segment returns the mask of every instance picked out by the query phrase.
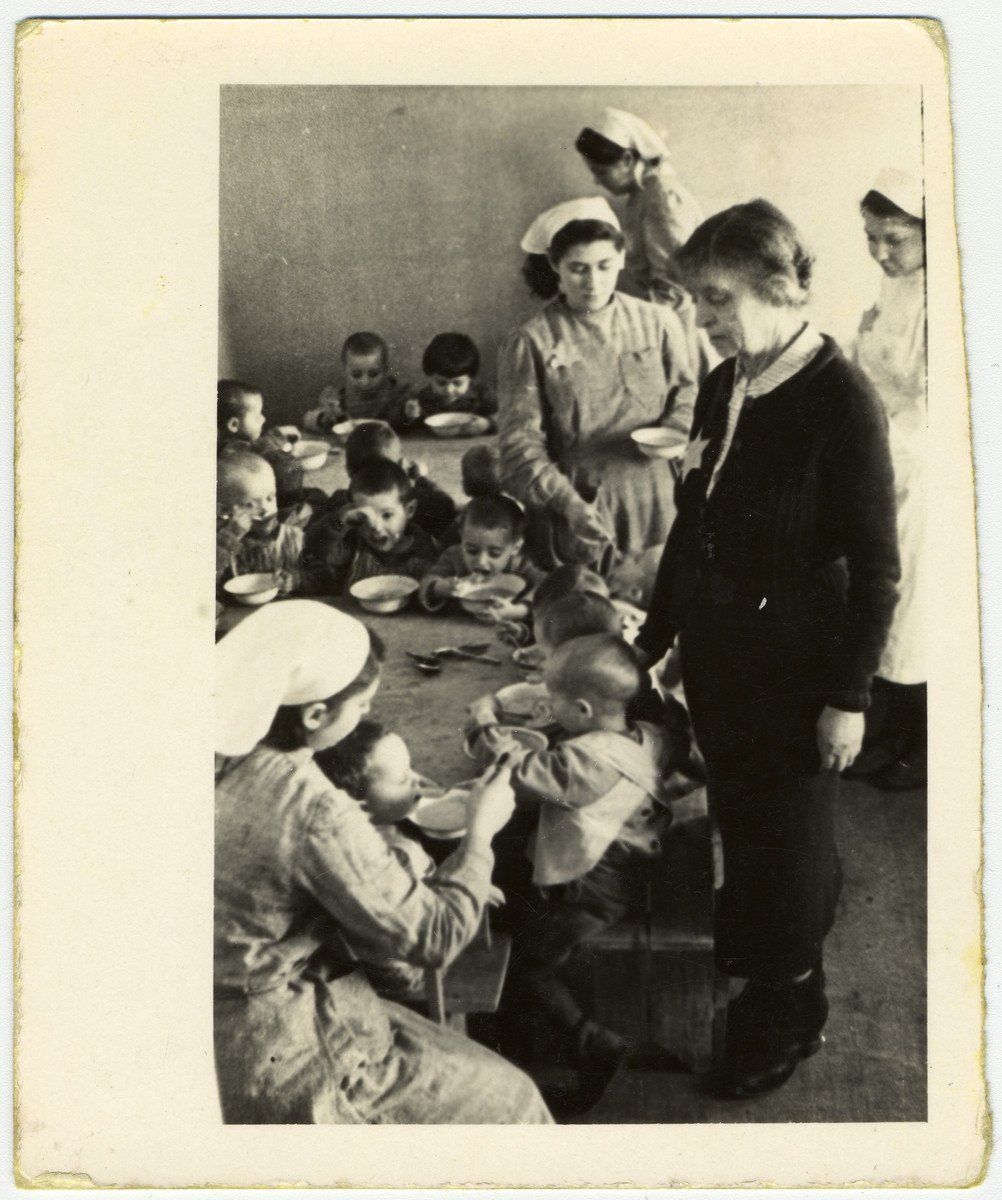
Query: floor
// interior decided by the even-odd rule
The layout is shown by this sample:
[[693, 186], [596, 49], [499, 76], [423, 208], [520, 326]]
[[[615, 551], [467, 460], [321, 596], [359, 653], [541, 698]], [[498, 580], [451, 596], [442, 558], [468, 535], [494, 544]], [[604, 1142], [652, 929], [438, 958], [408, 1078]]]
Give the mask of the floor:
[[831, 1012], [822, 1052], [803, 1063], [791, 1080], [776, 1092], [750, 1101], [720, 1102], [699, 1095], [690, 1076], [624, 1071], [613, 1083], [600, 1105], [586, 1119], [588, 1123], [806, 1122], [851, 1122], [925, 1121], [926, 1110], [926, 792], [882, 793], [862, 783], [844, 783], [839, 813], [839, 840], [845, 875], [839, 918], [824, 950]]

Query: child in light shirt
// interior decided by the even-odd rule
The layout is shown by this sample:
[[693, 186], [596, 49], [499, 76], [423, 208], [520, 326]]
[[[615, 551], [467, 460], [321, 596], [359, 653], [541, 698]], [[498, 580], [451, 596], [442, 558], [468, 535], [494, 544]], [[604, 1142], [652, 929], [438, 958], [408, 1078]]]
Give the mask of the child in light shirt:
[[385, 419], [402, 406], [409, 392], [407, 385], [400, 384], [390, 372], [388, 346], [380, 335], [366, 331], [351, 334], [342, 345], [341, 356], [345, 379], [341, 387], [331, 384], [323, 389], [314, 408], [305, 414], [303, 424], [305, 428], [326, 433], [335, 425], [346, 420]]
[[[539, 820], [531, 848], [532, 884], [542, 892], [544, 908], [540, 915], [538, 899], [528, 910], [532, 915], [515, 934], [515, 944], [506, 999], [516, 1022], [532, 1011], [543, 1014], [560, 1030], [578, 1075], [581, 1112], [594, 1104], [628, 1053], [628, 1041], [586, 1016], [558, 973], [577, 946], [613, 924], [644, 899], [646, 883], [671, 817], [667, 803], [674, 781], [676, 750], [657, 726], [629, 720], [627, 709], [642, 687], [643, 675], [629, 646], [619, 636], [603, 633], [572, 639], [556, 648], [543, 667], [554, 716], [565, 735], [552, 749], [528, 752], [498, 724], [492, 696], [471, 705], [471, 716], [495, 756], [507, 751], [518, 762], [512, 775], [518, 806], [535, 806]], [[524, 882], [516, 881], [510, 900], [516, 900]]]
[[435, 336], [424, 351], [422, 369], [429, 383], [413, 396], [403, 398], [389, 418], [396, 429], [405, 430], [419, 427], [426, 417], [443, 413], [466, 413], [485, 418], [490, 426], [481, 432], [495, 432], [494, 417], [497, 411], [497, 400], [492, 390], [476, 379], [480, 365], [480, 354], [475, 344], [467, 335], [459, 333], [443, 333]]
[[377, 459], [360, 468], [351, 478], [348, 504], [339, 510], [332, 510], [308, 527], [305, 560], [323, 581], [324, 591], [332, 595], [342, 595], [357, 581], [374, 576], [390, 574], [402, 575], [421, 580], [441, 553], [438, 544], [413, 521], [416, 503], [411, 482], [400, 464], [384, 459]]
[[306, 505], [279, 513], [277, 502], [275, 474], [269, 463], [260, 456], [249, 451], [232, 450], [223, 454], [217, 462], [217, 505], [216, 576], [217, 586], [238, 575], [257, 573], [276, 574], [281, 595], [303, 589], [305, 579], [302, 561], [305, 524], [310, 511]]
[[[520, 576], [530, 589], [542, 580], [544, 574], [530, 562], [523, 549], [524, 514], [519, 503], [504, 495], [490, 495], [473, 498], [461, 514], [460, 543], [446, 549], [422, 581], [418, 599], [429, 612], [443, 608], [452, 597], [460, 597], [469, 584], [487, 581], [493, 576], [504, 573]], [[529, 615], [529, 603], [524, 600], [498, 601], [492, 611], [498, 620], [522, 620]]]
[[[439, 542], [444, 544], [444, 536], [452, 527], [456, 513], [456, 505], [447, 493], [427, 477], [421, 464], [404, 458], [400, 437], [386, 421], [366, 421], [357, 425], [348, 436], [345, 446], [345, 466], [349, 479], [364, 465], [380, 458], [401, 464], [411, 482], [415, 504], [414, 522]], [[333, 493], [327, 507], [335, 512], [349, 501], [349, 489], [339, 489]]]

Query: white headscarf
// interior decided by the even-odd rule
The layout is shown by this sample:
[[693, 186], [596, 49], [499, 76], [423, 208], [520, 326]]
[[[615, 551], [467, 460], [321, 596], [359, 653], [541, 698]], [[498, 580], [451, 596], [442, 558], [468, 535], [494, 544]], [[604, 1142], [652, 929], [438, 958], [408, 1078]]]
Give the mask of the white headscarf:
[[575, 220], [600, 220], [619, 230], [620, 225], [615, 213], [604, 197], [592, 196], [565, 201], [545, 211], [535, 218], [521, 241], [521, 250], [531, 254], [546, 254], [553, 238], [565, 225]]
[[879, 174], [871, 189], [881, 194], [907, 214], [919, 220], [923, 219], [924, 215], [922, 181], [918, 176], [908, 171], [897, 168], [884, 168]]
[[616, 108], [606, 107], [597, 122], [589, 126], [592, 130], [619, 146], [633, 150], [644, 160], [659, 159], [668, 160], [669, 150], [662, 138], [642, 119], [628, 112]]
[[319, 602], [306, 600], [281, 601], [253, 613], [222, 638], [216, 647], [215, 751], [224, 756], [247, 755], [268, 731], [279, 706], [328, 699], [357, 678], [369, 654], [370, 638], [361, 622]]

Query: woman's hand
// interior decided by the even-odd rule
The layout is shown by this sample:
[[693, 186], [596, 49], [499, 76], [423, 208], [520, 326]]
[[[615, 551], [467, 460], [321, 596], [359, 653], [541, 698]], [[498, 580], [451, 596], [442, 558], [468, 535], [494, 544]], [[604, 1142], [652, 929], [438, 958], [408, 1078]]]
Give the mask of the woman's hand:
[[514, 793], [510, 780], [510, 771], [504, 768], [498, 773], [489, 773], [483, 782], [477, 781], [470, 794], [468, 805], [469, 816], [467, 837], [489, 841], [508, 822], [515, 808]]
[[864, 735], [865, 722], [863, 712], [848, 712], [826, 705], [818, 721], [817, 728], [817, 739], [822, 769], [834, 769], [841, 772], [851, 764], [859, 753]]
[[608, 530], [601, 522], [594, 508], [583, 503], [578, 507], [573, 508], [567, 515], [570, 532], [580, 539], [587, 542], [605, 543], [612, 540]]

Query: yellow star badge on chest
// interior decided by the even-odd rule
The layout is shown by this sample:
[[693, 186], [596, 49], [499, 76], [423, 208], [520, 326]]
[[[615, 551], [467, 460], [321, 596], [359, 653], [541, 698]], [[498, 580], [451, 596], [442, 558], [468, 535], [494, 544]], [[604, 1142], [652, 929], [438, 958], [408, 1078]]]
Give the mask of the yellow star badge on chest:
[[710, 441], [708, 438], [696, 437], [688, 443], [682, 466], [681, 477], [683, 484], [688, 474], [692, 470], [701, 468], [703, 454]]

